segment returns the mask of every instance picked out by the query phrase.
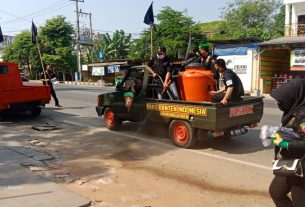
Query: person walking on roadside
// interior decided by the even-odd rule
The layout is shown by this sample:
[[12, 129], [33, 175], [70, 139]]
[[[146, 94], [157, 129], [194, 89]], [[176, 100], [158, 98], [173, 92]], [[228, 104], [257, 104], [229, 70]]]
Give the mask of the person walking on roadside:
[[[43, 79], [43, 83], [44, 85], [48, 84], [50, 88], [50, 92], [55, 102], [55, 106], [57, 107], [61, 107], [63, 106], [59, 104], [59, 101], [56, 95], [56, 93], [53, 86], [53, 82], [52, 81], [56, 80], [56, 78], [55, 74], [54, 74], [51, 66], [50, 65], [46, 65], [48, 66], [45, 69], [45, 76], [47, 77], [44, 77], [44, 75], [42, 72], [41, 77], [42, 81]], [[43, 78], [47, 78], [45, 79]]]
[[[305, 81], [300, 78], [297, 78], [287, 83], [282, 85], [270, 94], [277, 101], [279, 109], [284, 112], [281, 121], [283, 127], [292, 128], [294, 132], [298, 133], [302, 139], [287, 141], [280, 139], [273, 140], [273, 144], [275, 145], [275, 159], [277, 159], [279, 154], [282, 158], [295, 159], [302, 159], [305, 155]], [[295, 176], [275, 176], [269, 187], [269, 193], [276, 207], [305, 207], [305, 178], [303, 174], [303, 177]], [[291, 199], [287, 194], [291, 192]], [[304, 159], [302, 163], [305, 168]]]

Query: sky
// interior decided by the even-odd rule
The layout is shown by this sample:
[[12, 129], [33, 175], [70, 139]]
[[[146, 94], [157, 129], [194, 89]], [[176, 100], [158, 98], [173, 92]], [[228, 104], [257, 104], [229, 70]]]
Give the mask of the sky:
[[[71, 0], [0, 0], [4, 2], [0, 8], [0, 25], [4, 35], [15, 35], [24, 30], [30, 30], [32, 18], [37, 27], [43, 26], [47, 20], [58, 15], [64, 15], [75, 27], [76, 23], [76, 2]], [[82, 0], [85, 2], [79, 2], [79, 8], [85, 13], [92, 13], [93, 33], [103, 33], [108, 32], [110, 33], [121, 29], [125, 31], [125, 33], [130, 33], [134, 36], [136, 36], [149, 26], [143, 23], [143, 21], [145, 14], [152, 1], [148, 0]], [[177, 11], [187, 11], [187, 15], [193, 18], [193, 21], [198, 22], [207, 22], [220, 20], [221, 8], [225, 7], [227, 3], [233, 0], [154, 0], [153, 5], [154, 15], [158, 14], [163, 7], [168, 6]], [[80, 18], [80, 26], [89, 26], [89, 16], [83, 15]]]

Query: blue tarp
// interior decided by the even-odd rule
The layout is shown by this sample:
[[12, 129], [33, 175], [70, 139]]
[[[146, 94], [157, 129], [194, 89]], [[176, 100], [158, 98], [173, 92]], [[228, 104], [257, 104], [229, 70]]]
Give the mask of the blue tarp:
[[239, 55], [247, 55], [247, 51], [250, 49], [251, 50], [256, 50], [260, 47], [258, 45], [254, 44], [225, 44], [223, 45], [214, 45], [214, 55], [219, 56]]

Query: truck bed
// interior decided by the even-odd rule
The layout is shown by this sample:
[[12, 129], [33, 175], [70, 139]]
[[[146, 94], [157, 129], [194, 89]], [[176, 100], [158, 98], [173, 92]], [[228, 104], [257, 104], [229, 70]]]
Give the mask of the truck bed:
[[0, 109], [5, 109], [9, 107], [9, 105], [20, 103], [37, 102], [35, 101], [42, 103], [48, 103], [50, 100], [50, 90], [49, 86], [39, 86], [35, 85], [31, 86], [27, 85], [29, 86], [24, 86], [16, 88], [2, 89], [0, 89]]
[[162, 117], [165, 121], [169, 121], [174, 118], [184, 119], [189, 121], [194, 127], [207, 130], [225, 130], [238, 127], [249, 126], [252, 124], [258, 123], [261, 119], [263, 114], [263, 97], [254, 97], [246, 96], [242, 101], [236, 102], [228, 102], [228, 104], [224, 106], [224, 105], [220, 103], [202, 102], [190, 102], [170, 100], [166, 100], [146, 99], [146, 110], [153, 112], [157, 112], [150, 115], [155, 119], [159, 121]]

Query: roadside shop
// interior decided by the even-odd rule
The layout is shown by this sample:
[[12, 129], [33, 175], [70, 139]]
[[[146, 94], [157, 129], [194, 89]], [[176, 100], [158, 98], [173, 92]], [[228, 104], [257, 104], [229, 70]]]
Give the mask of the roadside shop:
[[92, 63], [87, 65], [83, 65], [82, 68], [82, 76], [85, 81], [92, 82], [100, 82], [111, 85], [114, 85], [123, 78], [125, 74], [125, 70], [129, 68], [132, 65], [127, 61], [114, 61], [116, 62], [112, 62]]
[[263, 89], [262, 87], [264, 93], [269, 93], [273, 90], [277, 88], [284, 83], [288, 82], [296, 77], [305, 78], [305, 36], [297, 36], [295, 37], [283, 37], [260, 43], [260, 57], [261, 61], [260, 65], [261, 69], [261, 78], [263, 81]]

